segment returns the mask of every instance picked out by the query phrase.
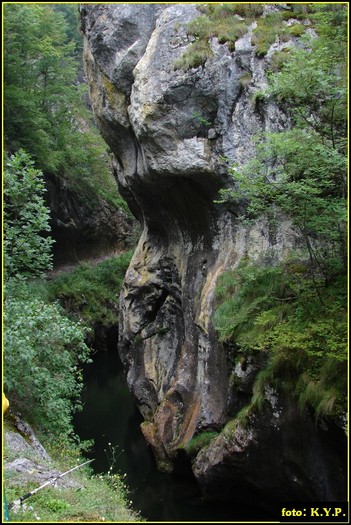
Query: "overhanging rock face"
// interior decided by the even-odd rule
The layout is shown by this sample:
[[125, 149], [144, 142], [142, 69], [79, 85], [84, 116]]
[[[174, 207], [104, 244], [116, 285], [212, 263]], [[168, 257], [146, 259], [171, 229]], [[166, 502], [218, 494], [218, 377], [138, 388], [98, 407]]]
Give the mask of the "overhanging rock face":
[[[213, 54], [204, 65], [187, 70], [175, 69], [174, 64], [193, 40], [186, 32], [186, 24], [200, 14], [194, 4], [166, 5], [82, 5], [80, 9], [85, 43], [85, 61], [94, 113], [102, 134], [115, 155], [115, 170], [121, 192], [143, 227], [141, 238], [126, 276], [121, 296], [120, 333], [119, 351], [127, 373], [128, 384], [145, 419], [141, 429], [152, 446], [160, 468], [168, 472], [182, 467], [185, 446], [194, 435], [207, 430], [221, 433], [193, 459], [192, 470], [208, 496], [228, 496], [238, 487], [246, 487], [284, 499], [339, 499], [343, 497], [342, 452], [332, 453], [331, 434], [316, 427], [308, 414], [301, 415], [290, 400], [267, 395], [267, 409], [253, 417], [247, 430], [239, 426], [231, 433], [219, 432], [240, 407], [231, 401], [237, 394], [229, 380], [232, 364], [213, 327], [214, 289], [219, 276], [227, 269], [235, 268], [243, 257], [259, 260], [268, 255], [276, 260], [283, 257], [299, 242], [284, 221], [274, 233], [263, 222], [249, 228], [239, 227], [236, 220], [237, 210], [215, 203], [219, 189], [232, 184], [223, 158], [230, 162], [244, 163], [254, 155], [253, 136], [262, 130], [278, 131], [289, 125], [285, 116], [272, 102], [256, 105], [254, 93], [266, 85], [267, 58], [258, 58], [251, 44], [250, 32], [238, 41], [234, 53], [215, 39], [211, 42]], [[252, 381], [248, 380], [246, 396], [252, 395]], [[249, 84], [241, 80], [249, 74]]]

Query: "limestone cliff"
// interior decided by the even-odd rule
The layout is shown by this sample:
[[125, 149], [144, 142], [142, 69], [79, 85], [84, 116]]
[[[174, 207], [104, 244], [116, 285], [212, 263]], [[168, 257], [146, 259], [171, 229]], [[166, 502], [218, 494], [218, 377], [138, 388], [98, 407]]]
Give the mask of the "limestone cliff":
[[[84, 57], [95, 118], [115, 157], [114, 167], [121, 192], [144, 229], [126, 277], [121, 296], [119, 351], [127, 373], [128, 384], [145, 419], [142, 428], [145, 437], [152, 446], [160, 468], [168, 471], [182, 469], [186, 463], [184, 447], [193, 436], [207, 430], [219, 432], [240, 407], [232, 400], [241, 395], [233, 389], [230, 379], [231, 368], [226, 349], [219, 341], [212, 322], [214, 291], [218, 278], [226, 269], [236, 267], [241, 259], [281, 258], [299, 242], [284, 221], [274, 233], [263, 222], [246, 229], [237, 225], [237, 210], [215, 203], [219, 189], [231, 184], [223, 158], [242, 164], [253, 155], [253, 137], [259, 130], [282, 130], [289, 124], [285, 115], [271, 102], [256, 105], [254, 93], [266, 85], [266, 69], [273, 51], [282, 44], [276, 43], [264, 58], [257, 57], [250, 37], [254, 24], [248, 28], [248, 33], [238, 40], [233, 51], [213, 37], [211, 44], [213, 54], [203, 65], [184, 71], [173, 66], [194, 38], [187, 34], [186, 24], [200, 14], [196, 6], [189, 4], [165, 5], [160, 4], [120, 5], [82, 5], [80, 9], [85, 45]], [[267, 392], [268, 408], [251, 419], [249, 428], [238, 427], [230, 434], [222, 432], [192, 460], [192, 470], [208, 496], [225, 497], [249, 488], [274, 499], [341, 499], [345, 497], [342, 473], [342, 446], [336, 453], [331, 446], [332, 439], [342, 443], [338, 429], [325, 431], [315, 425], [309, 414], [300, 414], [292, 401]], [[238, 369], [236, 374], [250, 376], [250, 370]], [[247, 396], [253, 384], [247, 379]]]

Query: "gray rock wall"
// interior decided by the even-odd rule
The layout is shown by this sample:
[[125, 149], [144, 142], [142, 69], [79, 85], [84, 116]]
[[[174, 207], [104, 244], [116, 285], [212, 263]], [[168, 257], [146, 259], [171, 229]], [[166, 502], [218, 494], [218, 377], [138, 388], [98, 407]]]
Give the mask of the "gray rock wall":
[[50, 208], [51, 226], [51, 234], [55, 241], [53, 248], [54, 261], [54, 267], [94, 256], [105, 254], [127, 249], [131, 243], [136, 225], [134, 220], [123, 210], [114, 206], [101, 198], [96, 198], [88, 202], [78, 191], [71, 190], [63, 179], [46, 175], [46, 204]]
[[[284, 257], [299, 241], [284, 220], [274, 236], [264, 221], [250, 228], [239, 227], [236, 220], [238, 210], [214, 203], [219, 189], [232, 184], [222, 157], [242, 164], [254, 155], [253, 137], [259, 130], [282, 130], [289, 124], [285, 115], [273, 103], [255, 104], [253, 94], [266, 84], [266, 67], [273, 50], [279, 47], [278, 42], [264, 59], [256, 57], [249, 32], [236, 43], [236, 51], [232, 52], [214, 38], [211, 43], [213, 54], [204, 65], [184, 71], [174, 67], [175, 60], [181, 56], [194, 37], [187, 35], [186, 24], [200, 14], [195, 5], [86, 5], [80, 7], [85, 44], [84, 56], [94, 114], [103, 136], [115, 155], [115, 170], [121, 192], [144, 229], [126, 277], [121, 295], [119, 351], [127, 373], [128, 384], [145, 419], [141, 429], [154, 450], [160, 469], [171, 471], [182, 466], [184, 447], [194, 435], [205, 430], [221, 430], [229, 419], [236, 395], [229, 380], [231, 371], [225, 349], [219, 341], [212, 324], [214, 291], [218, 278], [225, 270], [235, 267], [244, 256], [252, 259]], [[289, 499], [300, 498], [330, 499], [342, 496], [344, 487], [342, 479], [331, 491], [332, 480], [340, 476], [342, 458], [336, 455], [333, 466], [329, 462], [329, 445], [307, 414], [299, 418], [286, 400], [278, 400], [281, 408], [278, 414], [274, 407], [251, 420], [249, 430], [238, 429], [230, 435], [222, 434], [196, 456], [192, 470], [207, 494], [227, 494], [244, 483], [263, 493], [273, 494], [276, 488]], [[317, 475], [313, 458], [317, 456], [323, 475]], [[241, 78], [249, 73], [252, 80], [244, 84]], [[301, 436], [301, 423], [309, 430]], [[260, 469], [261, 463], [270, 469]]]

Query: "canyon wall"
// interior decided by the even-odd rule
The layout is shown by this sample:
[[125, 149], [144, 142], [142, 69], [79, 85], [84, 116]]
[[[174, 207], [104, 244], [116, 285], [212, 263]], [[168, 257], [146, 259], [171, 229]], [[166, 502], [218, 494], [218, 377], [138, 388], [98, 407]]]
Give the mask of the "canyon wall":
[[[252, 396], [253, 379], [262, 365], [259, 360], [233, 368], [233, 350], [220, 342], [213, 325], [214, 293], [219, 276], [226, 270], [235, 268], [244, 257], [266, 264], [283, 258], [301, 242], [284, 219], [274, 232], [264, 220], [249, 227], [239, 226], [237, 217], [240, 210], [230, 205], [218, 204], [218, 190], [232, 186], [232, 180], [228, 173], [228, 162], [242, 164], [254, 155], [254, 135], [261, 131], [280, 131], [289, 125], [287, 117], [273, 102], [258, 100], [255, 94], [267, 85], [266, 71], [273, 53], [292, 43], [275, 43], [264, 58], [259, 58], [251, 41], [254, 22], [232, 51], [215, 38], [211, 39], [212, 54], [203, 65], [185, 70], [175, 68], [175, 63], [194, 39], [187, 31], [187, 24], [201, 13], [191, 4], [83, 5], [80, 9], [84, 46], [84, 58], [94, 116], [103, 136], [114, 155], [114, 168], [120, 191], [143, 228], [139, 243], [125, 278], [120, 305], [119, 352], [126, 371], [128, 384], [144, 417], [143, 434], [152, 447], [160, 470], [182, 472], [190, 468], [208, 497], [229, 498], [248, 489], [275, 501], [300, 499], [329, 500], [345, 499], [343, 471], [345, 443], [341, 429], [318, 425], [307, 411], [301, 413], [291, 398], [267, 389], [264, 409], [254, 414], [246, 427], [239, 424], [230, 432], [223, 430]], [[184, 449], [193, 437], [207, 431], [219, 433], [206, 447], [202, 447], [190, 463]]]

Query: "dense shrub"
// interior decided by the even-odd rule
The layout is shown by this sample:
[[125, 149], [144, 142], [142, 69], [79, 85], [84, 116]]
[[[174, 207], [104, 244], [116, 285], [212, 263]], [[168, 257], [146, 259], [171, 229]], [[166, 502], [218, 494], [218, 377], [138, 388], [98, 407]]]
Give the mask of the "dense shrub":
[[16, 154], [12, 155], [6, 163], [4, 181], [4, 198], [5, 202], [4, 223], [5, 240], [4, 244], [6, 277], [10, 277], [19, 273], [24, 276], [38, 277], [52, 267], [52, 246], [54, 241], [48, 234], [50, 230], [49, 221], [50, 213], [44, 202], [45, 187], [42, 172], [34, 168], [34, 163], [28, 154], [23, 150], [19, 150]]
[[[30, 422], [55, 434], [68, 433], [72, 430], [71, 419], [72, 413], [80, 407], [79, 398], [82, 387], [82, 377], [79, 363], [89, 362], [89, 349], [84, 342], [86, 331], [79, 322], [68, 319], [63, 310], [57, 303], [47, 304], [43, 300], [33, 297], [26, 292], [26, 285], [12, 285], [12, 296], [5, 299], [5, 331], [4, 335], [5, 351], [5, 367], [4, 384], [10, 400]], [[18, 294], [13, 292], [18, 287]]]

